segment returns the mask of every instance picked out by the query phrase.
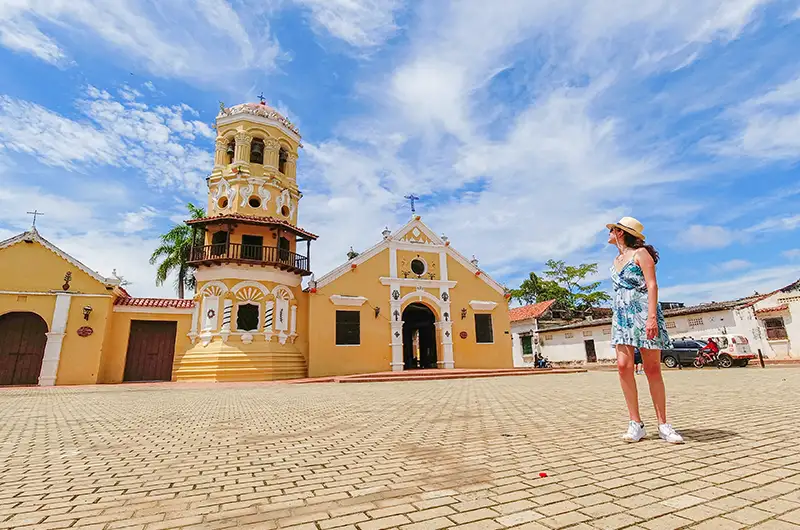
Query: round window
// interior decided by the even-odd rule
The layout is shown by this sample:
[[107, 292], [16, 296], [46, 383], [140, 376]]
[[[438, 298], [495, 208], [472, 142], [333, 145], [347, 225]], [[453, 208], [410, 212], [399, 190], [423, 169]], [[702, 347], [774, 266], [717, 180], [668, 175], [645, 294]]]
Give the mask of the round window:
[[221, 209], [227, 208], [228, 204], [228, 198], [226, 197], [221, 197], [218, 201], [218, 207]]
[[422, 260], [418, 259], [413, 259], [411, 262], [411, 269], [413, 273], [419, 276], [425, 273], [426, 269], [426, 265]]
[[248, 203], [250, 207], [255, 208], [259, 208], [261, 205], [261, 201], [259, 197], [253, 196], [249, 198]]
[[281, 209], [281, 213], [283, 216], [288, 217], [290, 214], [290, 210], [288, 206], [283, 206]]

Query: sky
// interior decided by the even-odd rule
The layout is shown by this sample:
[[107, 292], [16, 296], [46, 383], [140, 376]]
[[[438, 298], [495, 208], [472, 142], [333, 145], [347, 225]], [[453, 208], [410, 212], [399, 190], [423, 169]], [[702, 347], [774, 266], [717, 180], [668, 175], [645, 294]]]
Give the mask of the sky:
[[303, 193], [299, 225], [321, 236], [312, 248], [312, 267], [318, 277], [345, 261], [348, 249], [365, 250], [380, 240], [383, 228], [397, 229], [411, 218], [405, 195], [415, 192], [423, 221], [503, 284], [513, 287], [550, 259], [600, 263], [597, 278], [607, 283], [615, 249], [608, 246], [606, 224], [628, 215], [638, 218], [661, 255], [658, 271], [662, 299], [688, 303], [731, 299], [779, 288], [800, 278], [800, 4], [794, 0], [505, 0], [496, 6], [475, 0], [0, 0], [0, 240], [30, 228], [32, 209], [43, 212], [36, 225], [42, 235], [101, 274], [123, 276], [134, 296], [174, 296], [173, 285], [156, 286], [149, 258], [161, 234], [186, 218], [186, 202], [204, 205], [219, 105], [258, 101], [259, 94], [300, 127], [304, 144], [298, 163], [298, 183]]

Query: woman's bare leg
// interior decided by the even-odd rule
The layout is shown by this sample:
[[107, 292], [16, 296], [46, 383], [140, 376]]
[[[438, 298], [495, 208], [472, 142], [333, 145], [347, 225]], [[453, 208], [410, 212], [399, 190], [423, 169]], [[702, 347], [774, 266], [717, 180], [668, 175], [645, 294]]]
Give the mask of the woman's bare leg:
[[666, 392], [661, 370], [661, 350], [640, 349], [646, 375], [648, 380], [650, 392], [655, 410], [659, 425], [667, 423], [666, 404]]
[[634, 372], [634, 347], [625, 345], [617, 345], [616, 350], [618, 370], [620, 382], [631, 420], [641, 424], [641, 420], [638, 401], [638, 394]]

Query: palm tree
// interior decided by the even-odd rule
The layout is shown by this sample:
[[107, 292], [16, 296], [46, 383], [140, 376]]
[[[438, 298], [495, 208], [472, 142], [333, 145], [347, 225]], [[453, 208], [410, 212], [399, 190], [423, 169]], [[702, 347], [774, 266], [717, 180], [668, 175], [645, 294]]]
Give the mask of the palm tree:
[[[192, 245], [192, 229], [187, 225], [182, 223], [177, 225], [161, 236], [161, 245], [154, 251], [149, 260], [152, 266], [160, 260], [156, 274], [156, 285], [161, 286], [172, 273], [176, 273], [175, 287], [179, 297], [184, 299], [185, 287], [194, 289], [195, 283], [192, 267], [188, 265], [190, 249]], [[188, 202], [187, 207], [192, 219], [205, 217], [205, 210]]]

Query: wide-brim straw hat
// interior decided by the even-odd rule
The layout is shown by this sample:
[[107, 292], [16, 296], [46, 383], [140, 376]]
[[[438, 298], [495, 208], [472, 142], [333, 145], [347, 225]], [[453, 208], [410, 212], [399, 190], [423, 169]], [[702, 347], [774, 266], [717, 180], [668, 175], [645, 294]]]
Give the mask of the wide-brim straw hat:
[[633, 217], [623, 217], [616, 223], [606, 224], [607, 228], [610, 229], [617, 228], [626, 232], [641, 240], [645, 240], [645, 235], [643, 234], [644, 228], [642, 223]]

